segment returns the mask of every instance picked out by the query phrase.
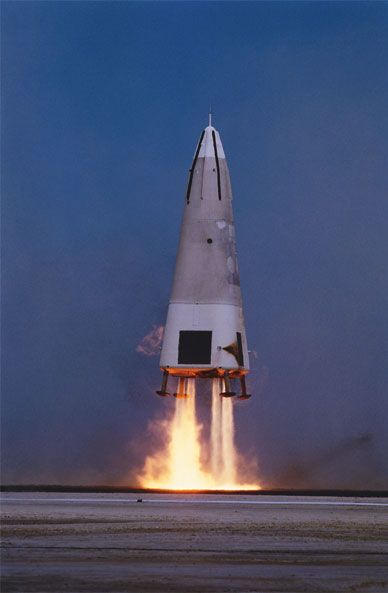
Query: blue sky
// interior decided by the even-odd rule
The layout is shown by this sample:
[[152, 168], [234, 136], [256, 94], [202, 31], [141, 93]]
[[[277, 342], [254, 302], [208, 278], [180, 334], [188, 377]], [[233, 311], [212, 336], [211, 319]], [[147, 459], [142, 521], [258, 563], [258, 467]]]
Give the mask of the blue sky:
[[[152, 326], [164, 323], [172, 276], [188, 168], [211, 102], [231, 170], [239, 259], [249, 344], [258, 354], [251, 377], [252, 400], [237, 410], [239, 447], [258, 456], [263, 480], [268, 485], [327, 487], [387, 487], [388, 456], [386, 452], [388, 296], [388, 177], [386, 159], [388, 148], [388, 7], [386, 3], [342, 2], [34, 2], [2, 2], [3, 316], [3, 470], [5, 482], [51, 482], [116, 483], [126, 481], [144, 453], [146, 423], [167, 405], [152, 394], [160, 379], [157, 358], [143, 358], [135, 348]], [[370, 435], [360, 446], [359, 435]]]

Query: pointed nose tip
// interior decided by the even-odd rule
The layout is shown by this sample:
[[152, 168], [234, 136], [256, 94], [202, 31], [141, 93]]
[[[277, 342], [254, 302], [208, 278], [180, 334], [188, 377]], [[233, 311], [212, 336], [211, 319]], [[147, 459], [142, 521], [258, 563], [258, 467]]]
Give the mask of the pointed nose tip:
[[210, 131], [216, 131], [216, 130], [212, 124], [212, 113], [210, 109], [208, 116], [208, 126], [206, 126], [205, 130]]
[[217, 154], [217, 158], [221, 159], [225, 159], [225, 154], [222, 145], [219, 133], [212, 125], [208, 125], [205, 129], [198, 157], [213, 157]]

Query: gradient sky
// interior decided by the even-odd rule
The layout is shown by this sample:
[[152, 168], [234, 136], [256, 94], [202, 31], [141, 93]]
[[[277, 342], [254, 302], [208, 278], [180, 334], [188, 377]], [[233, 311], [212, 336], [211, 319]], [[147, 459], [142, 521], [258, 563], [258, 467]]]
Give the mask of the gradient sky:
[[2, 2], [3, 316], [2, 430], [4, 483], [128, 483], [149, 447], [146, 424], [170, 405], [153, 394], [160, 381], [157, 357], [148, 358], [136, 352], [136, 347], [153, 326], [164, 324], [173, 271], [188, 169], [211, 102], [227, 156], [232, 178], [239, 261], [249, 345], [256, 352], [250, 384], [255, 397], [237, 409], [238, 445], [248, 454], [258, 457], [263, 484], [284, 486], [388, 488], [388, 270], [388, 3], [120, 2], [33, 2]]

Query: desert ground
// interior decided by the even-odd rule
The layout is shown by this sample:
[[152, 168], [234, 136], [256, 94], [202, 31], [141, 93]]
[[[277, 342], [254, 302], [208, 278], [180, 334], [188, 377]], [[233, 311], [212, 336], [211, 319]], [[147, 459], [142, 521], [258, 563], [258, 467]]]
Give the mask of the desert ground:
[[45, 593], [77, 592], [132, 593], [214, 593], [293, 592], [297, 593], [388, 592], [388, 498], [355, 498], [190, 494], [96, 494], [4, 492], [2, 496], [2, 592]]

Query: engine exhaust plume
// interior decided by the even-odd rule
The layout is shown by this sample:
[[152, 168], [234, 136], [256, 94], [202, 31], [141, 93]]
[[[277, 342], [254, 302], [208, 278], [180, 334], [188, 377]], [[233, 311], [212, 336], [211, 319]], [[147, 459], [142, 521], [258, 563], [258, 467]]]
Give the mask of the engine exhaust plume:
[[[154, 428], [163, 432], [166, 439], [166, 445], [153, 455], [147, 456], [139, 481], [141, 487], [180, 490], [249, 490], [261, 488], [256, 480], [246, 483], [238, 479], [237, 459], [243, 468], [245, 464], [242, 457], [237, 454], [234, 441], [234, 407], [231, 399], [220, 397], [220, 387], [218, 378], [213, 380], [210, 443], [205, 443], [202, 437], [202, 427], [197, 420], [195, 404], [195, 379], [186, 379], [184, 386], [186, 397], [178, 397], [174, 399], [174, 412], [170, 420], [160, 423]], [[210, 463], [204, 464], [205, 452], [210, 446]]]
[[190, 489], [207, 489], [212, 488], [212, 477], [201, 468], [201, 453], [200, 436], [202, 428], [196, 419], [195, 406], [195, 379], [186, 379], [185, 384], [186, 397], [176, 397], [175, 402], [175, 409], [172, 419], [163, 426], [167, 437], [167, 443], [166, 448], [158, 452], [153, 456], [147, 457], [142, 475], [140, 477], [140, 483], [142, 487], [151, 488], [160, 488], [181, 490]]

